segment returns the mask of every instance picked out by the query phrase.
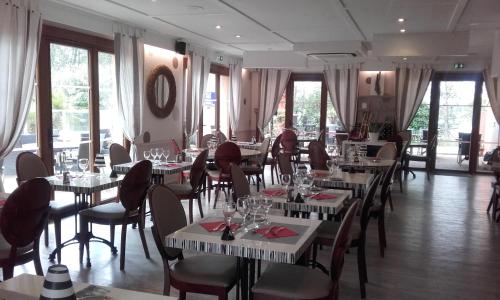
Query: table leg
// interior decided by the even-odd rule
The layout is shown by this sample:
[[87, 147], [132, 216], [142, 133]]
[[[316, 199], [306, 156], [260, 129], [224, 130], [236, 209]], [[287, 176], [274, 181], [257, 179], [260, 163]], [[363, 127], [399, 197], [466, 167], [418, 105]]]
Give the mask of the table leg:
[[239, 258], [238, 256], [238, 263], [241, 263], [241, 271], [240, 275], [241, 285], [241, 295], [242, 300], [248, 300], [249, 298], [248, 276], [248, 259], [246, 258]]
[[252, 300], [253, 298], [253, 296], [251, 290], [255, 282], [255, 259], [250, 259], [249, 264], [250, 262], [249, 281], [248, 287], [249, 299]]

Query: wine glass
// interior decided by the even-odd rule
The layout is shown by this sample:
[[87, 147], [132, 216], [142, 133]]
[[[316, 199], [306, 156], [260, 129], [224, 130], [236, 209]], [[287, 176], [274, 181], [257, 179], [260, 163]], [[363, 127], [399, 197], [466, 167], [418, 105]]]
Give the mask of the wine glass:
[[165, 149], [164, 152], [165, 161], [168, 162], [168, 159], [170, 155], [170, 151], [169, 149]]
[[224, 204], [223, 205], [223, 213], [226, 226], [230, 228], [231, 226], [231, 221], [236, 211], [236, 205], [233, 201], [229, 201]]
[[[250, 212], [249, 200], [249, 196], [248, 195], [246, 196], [238, 197], [237, 202], [237, 210], [239, 214], [243, 219], [242, 225], [245, 225], [248, 216]], [[245, 227], [244, 230], [247, 231], [249, 230]]]
[[156, 163], [158, 158], [158, 150], [157, 148], [153, 148], [152, 147], [151, 152], [153, 158], [153, 162]]
[[329, 175], [332, 176], [334, 175], [336, 167], [337, 167], [336, 164], [335, 160], [331, 159], [329, 160], [327, 160], [327, 166], [329, 171]]
[[65, 156], [64, 165], [65, 163], [66, 171], [71, 172], [72, 168], [73, 168], [74, 162], [72, 158], [71, 159], [70, 155], [66, 155], [68, 156]]
[[150, 159], [151, 155], [151, 151], [149, 150], [145, 150], [143, 153], [145, 159], [148, 160]]
[[81, 170], [84, 175], [88, 167], [88, 159], [84, 158], [82, 158], [78, 160], [78, 165]]
[[290, 175], [288, 174], [282, 174], [281, 177], [282, 184], [286, 186], [290, 185], [291, 179]]
[[264, 217], [266, 226], [267, 225], [269, 225], [271, 223], [268, 214], [269, 216], [269, 212], [273, 204], [272, 198], [264, 196], [261, 201], [261, 205], [264, 210], [265, 215]]

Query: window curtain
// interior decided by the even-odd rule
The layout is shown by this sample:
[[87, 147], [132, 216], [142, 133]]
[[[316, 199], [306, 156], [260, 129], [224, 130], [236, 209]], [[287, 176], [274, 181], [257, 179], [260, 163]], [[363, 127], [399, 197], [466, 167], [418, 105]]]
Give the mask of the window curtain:
[[188, 81], [191, 85], [188, 85], [188, 90], [186, 94], [185, 119], [184, 129], [187, 140], [197, 131], [203, 103], [203, 99], [205, 94], [210, 68], [210, 60], [206, 57], [192, 51], [189, 55], [190, 68], [188, 74]]
[[[37, 0], [11, 0], [2, 2], [0, 12], [0, 134], [0, 160], [6, 157], [13, 149], [22, 132], [28, 113], [34, 89], [36, 67], [40, 42], [42, 23]], [[4, 191], [3, 184], [0, 178], [0, 192]]]
[[498, 77], [493, 77], [490, 69], [484, 69], [484, 79], [487, 92], [491, 107], [496, 120], [500, 125], [500, 81]]
[[136, 159], [136, 147], [134, 142], [136, 137], [141, 133], [141, 126], [143, 115], [144, 73], [144, 47], [143, 36], [144, 30], [127, 26], [122, 24], [114, 24], [113, 28], [114, 32], [114, 40], [115, 62], [118, 108], [122, 123], [122, 126], [125, 137], [132, 143], [132, 158]]
[[282, 69], [259, 69], [259, 85], [260, 91], [258, 121], [257, 126], [262, 134], [263, 130], [271, 120], [273, 115], [278, 110], [278, 105], [286, 87], [290, 77], [291, 71]]
[[416, 114], [425, 94], [433, 72], [431, 68], [427, 66], [410, 65], [402, 65], [397, 68], [396, 73], [396, 125], [399, 132], [407, 129]]
[[331, 100], [339, 118], [343, 125], [345, 130], [349, 131], [353, 128], [356, 122], [358, 87], [358, 80], [360, 67], [358, 64], [354, 65], [328, 65], [324, 71], [325, 82], [326, 82]]
[[230, 124], [233, 135], [235, 135], [238, 129], [239, 118], [240, 114], [241, 102], [241, 92], [242, 70], [242, 59], [235, 59], [234, 61], [229, 63], [229, 112]]

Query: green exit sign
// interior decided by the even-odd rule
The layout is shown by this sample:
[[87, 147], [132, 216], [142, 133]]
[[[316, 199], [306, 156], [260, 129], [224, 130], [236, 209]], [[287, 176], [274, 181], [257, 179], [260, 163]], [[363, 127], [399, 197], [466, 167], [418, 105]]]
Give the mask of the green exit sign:
[[462, 69], [466, 66], [462, 63], [456, 63], [453, 65], [454, 69]]

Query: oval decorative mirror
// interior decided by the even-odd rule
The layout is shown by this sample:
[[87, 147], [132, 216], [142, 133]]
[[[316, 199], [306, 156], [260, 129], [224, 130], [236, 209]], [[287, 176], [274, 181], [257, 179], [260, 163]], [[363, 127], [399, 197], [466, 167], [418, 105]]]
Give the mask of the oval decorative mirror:
[[176, 88], [175, 79], [170, 69], [165, 65], [160, 65], [151, 71], [148, 78], [146, 88], [148, 104], [152, 113], [159, 118], [165, 118], [171, 113], [175, 105], [176, 97]]

